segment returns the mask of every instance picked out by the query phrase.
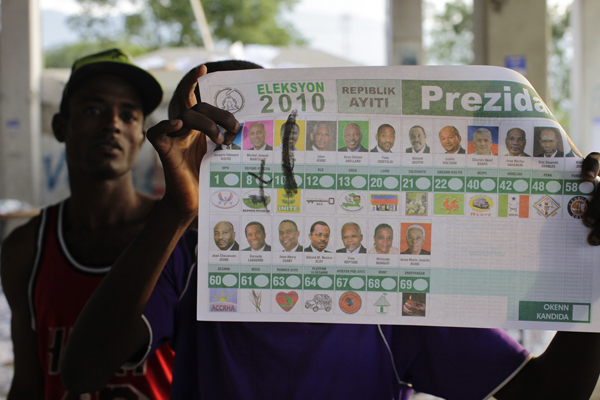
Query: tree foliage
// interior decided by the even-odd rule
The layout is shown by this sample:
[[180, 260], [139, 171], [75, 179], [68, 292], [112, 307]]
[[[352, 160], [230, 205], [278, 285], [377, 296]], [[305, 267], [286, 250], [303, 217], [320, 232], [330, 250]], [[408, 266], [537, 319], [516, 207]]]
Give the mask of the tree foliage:
[[425, 1], [426, 14], [431, 14], [432, 26], [427, 38], [429, 43], [426, 47], [426, 60], [428, 64], [452, 65], [457, 64], [471, 64], [474, 58], [473, 47], [473, 22], [472, 17], [473, 9], [471, 4], [467, 4], [462, 0], [456, 0], [447, 2], [441, 12], [437, 12], [431, 0]]
[[551, 41], [549, 49], [549, 61], [548, 66], [550, 95], [552, 100], [552, 109], [553, 113], [563, 127], [568, 133], [570, 130], [570, 114], [572, 105], [570, 97], [571, 85], [571, 68], [573, 60], [572, 37], [570, 26], [570, 17], [571, 11], [570, 7], [562, 8], [556, 6], [549, 9], [549, 16], [551, 27]]
[[[463, 0], [451, 0], [446, 3], [444, 9], [437, 12], [432, 0], [425, 1], [426, 13], [432, 21], [431, 30], [426, 33], [426, 46], [425, 50], [427, 63], [444, 65], [463, 64], [471, 64], [474, 58], [473, 47], [473, 36], [472, 5], [467, 3]], [[551, 33], [551, 41], [549, 45], [549, 58], [548, 65], [549, 87], [553, 113], [568, 133], [570, 126], [570, 112], [571, 108], [570, 93], [570, 83], [571, 65], [573, 57], [572, 46], [572, 39], [569, 22], [571, 8], [555, 6], [548, 8]]]
[[[202, 45], [202, 41], [192, 8], [189, 0], [75, 0], [82, 6], [82, 12], [69, 18], [68, 25], [86, 39], [102, 42], [122, 40], [141, 45], [150, 50], [168, 46]], [[278, 45], [301, 44], [305, 43], [291, 24], [281, 18], [282, 11], [291, 10], [298, 0], [203, 0], [202, 5], [210, 29], [214, 38], [227, 43], [238, 41], [245, 43]], [[140, 12], [130, 13], [119, 19], [110, 16], [111, 11], [116, 10], [118, 5], [122, 6], [127, 3]]]
[[44, 56], [44, 63], [46, 68], [70, 68], [76, 59], [86, 55], [117, 47], [122, 49], [130, 53], [134, 57], [141, 55], [147, 52], [145, 48], [141, 46], [125, 42], [96, 42], [82, 41], [72, 44], [64, 45], [45, 51]]

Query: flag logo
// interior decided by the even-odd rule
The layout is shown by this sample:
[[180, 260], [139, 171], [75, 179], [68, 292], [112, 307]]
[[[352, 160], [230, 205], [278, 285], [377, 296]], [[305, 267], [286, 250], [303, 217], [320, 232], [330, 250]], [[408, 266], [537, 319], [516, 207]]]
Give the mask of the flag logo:
[[370, 200], [372, 208], [372, 211], [398, 211], [398, 205], [399, 199], [397, 194], [371, 194], [371, 198]]
[[524, 218], [529, 218], [529, 195], [506, 194], [502, 195], [503, 194], [499, 195], [498, 207], [498, 211], [499, 217]]

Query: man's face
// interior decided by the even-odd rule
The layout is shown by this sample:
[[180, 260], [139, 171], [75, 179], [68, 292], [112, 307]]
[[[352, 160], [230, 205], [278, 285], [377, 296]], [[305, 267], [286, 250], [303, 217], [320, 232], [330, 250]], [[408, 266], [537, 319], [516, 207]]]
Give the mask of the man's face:
[[330, 232], [329, 227], [324, 225], [315, 225], [313, 232], [309, 234], [309, 239], [310, 237], [312, 247], [319, 251], [323, 251], [327, 247], [329, 242]]
[[230, 248], [233, 244], [235, 240], [235, 233], [229, 224], [225, 222], [219, 222], [214, 228], [214, 239], [215, 243], [219, 249], [224, 250]]
[[476, 149], [476, 153], [479, 155], [487, 155], [491, 154], [492, 138], [490, 133], [482, 133], [476, 132], [474, 134], [473, 143]]
[[420, 254], [424, 241], [424, 236], [420, 229], [416, 228], [408, 229], [406, 240], [411, 254]]
[[253, 123], [249, 129], [248, 137], [250, 141], [255, 149], [262, 149], [265, 144], [265, 141], [267, 133], [262, 123]]
[[133, 167], [145, 136], [143, 129], [144, 116], [141, 99], [135, 88], [125, 80], [117, 76], [101, 75], [88, 80], [75, 89], [68, 102], [69, 116], [57, 115], [53, 121], [53, 128], [58, 139], [66, 143], [66, 153], [70, 174], [95, 179], [114, 179], [129, 173]]
[[342, 229], [342, 240], [345, 248], [349, 251], [353, 251], [357, 249], [361, 246], [361, 241], [362, 243], [363, 236], [360, 232], [358, 227], [354, 225], [348, 225]]
[[380, 129], [376, 135], [376, 139], [379, 147], [381, 149], [385, 152], [389, 152], [393, 146], [395, 141], [395, 131], [391, 128], [387, 126]]
[[330, 131], [327, 127], [323, 126], [319, 126], [316, 131], [311, 133], [311, 137], [313, 144], [318, 150], [322, 151], [326, 149], [331, 140], [331, 135]]
[[409, 132], [409, 139], [413, 148], [415, 152], [419, 152], [426, 144], [426, 135], [424, 131], [420, 128], [414, 127], [416, 128], [412, 128]]
[[[295, 125], [294, 125], [290, 133], [289, 140], [289, 147], [290, 149], [294, 149], [299, 139], [299, 127]], [[283, 141], [283, 139], [285, 128], [285, 124], [281, 126], [280, 136]]]
[[350, 151], [354, 151], [358, 149], [361, 145], [362, 135], [359, 128], [353, 125], [349, 125], [345, 127], [343, 135], [344, 140], [347, 147]]
[[245, 231], [247, 240], [251, 248], [256, 251], [262, 248], [265, 244], [265, 238], [266, 236], [259, 225], [248, 225]]
[[522, 154], [525, 148], [526, 143], [526, 139], [525, 134], [523, 131], [516, 129], [512, 129], [507, 132], [507, 136], [505, 142], [507, 148], [510, 156], [518, 156]]
[[375, 240], [375, 247], [377, 254], [389, 254], [392, 245], [393, 239], [393, 233], [390, 229], [386, 228], [382, 228], [377, 231], [374, 238]]
[[299, 232], [292, 223], [288, 222], [282, 222], [279, 226], [279, 239], [282, 246], [284, 247], [285, 251], [290, 251], [294, 249], [298, 244]]
[[459, 150], [460, 146], [461, 139], [460, 135], [457, 135], [453, 128], [445, 127], [440, 131], [439, 136], [441, 145], [445, 149], [447, 153], [451, 153], [451, 154], [455, 153]]
[[557, 151], [558, 147], [558, 141], [555, 132], [552, 130], [543, 130], [540, 135], [540, 143], [542, 147], [543, 152], [545, 156], [551, 156]]

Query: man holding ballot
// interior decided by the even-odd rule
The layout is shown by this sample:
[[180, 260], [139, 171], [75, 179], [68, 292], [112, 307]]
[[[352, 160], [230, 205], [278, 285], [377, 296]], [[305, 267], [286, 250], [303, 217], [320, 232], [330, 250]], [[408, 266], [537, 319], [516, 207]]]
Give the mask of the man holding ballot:
[[[221, 65], [210, 64], [191, 70], [179, 84], [170, 107], [170, 120], [161, 122], [148, 131], [148, 137], [160, 155], [165, 172], [166, 191], [143, 231], [121, 256], [83, 310], [69, 340], [61, 366], [65, 384], [71, 393], [89, 392], [101, 387], [122, 364], [148, 356], [166, 340], [173, 344], [176, 355], [171, 399], [269, 399], [280, 398], [305, 399], [408, 399], [413, 389], [449, 399], [482, 399], [492, 395], [498, 399], [587, 399], [595, 386], [600, 370], [600, 342], [598, 334], [558, 332], [544, 354], [534, 358], [502, 330], [373, 325], [196, 321], [197, 280], [196, 257], [197, 231], [185, 231], [198, 212], [199, 170], [209, 139], [219, 144], [232, 142], [240, 124], [231, 113], [201, 102], [194, 94], [198, 78]], [[593, 179], [598, 171], [596, 158], [586, 163], [586, 178]], [[594, 231], [589, 242], [598, 244], [598, 232]], [[598, 215], [594, 214], [588, 222], [597, 223]]]

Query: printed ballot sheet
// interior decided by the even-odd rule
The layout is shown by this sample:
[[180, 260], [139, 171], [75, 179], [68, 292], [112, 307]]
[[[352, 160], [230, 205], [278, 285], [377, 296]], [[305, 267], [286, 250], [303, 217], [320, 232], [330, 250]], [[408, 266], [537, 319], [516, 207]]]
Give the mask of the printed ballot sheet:
[[198, 320], [397, 324], [600, 331], [598, 250], [586, 244], [588, 231], [580, 221], [594, 192], [594, 184], [581, 180], [581, 156], [528, 80], [513, 71], [495, 67], [460, 67], [377, 67], [235, 71], [210, 74], [198, 80], [203, 101], [233, 113], [242, 126], [231, 146], [209, 144], [209, 151], [201, 166], [198, 259]]

